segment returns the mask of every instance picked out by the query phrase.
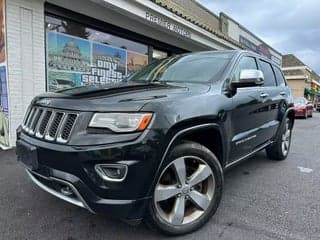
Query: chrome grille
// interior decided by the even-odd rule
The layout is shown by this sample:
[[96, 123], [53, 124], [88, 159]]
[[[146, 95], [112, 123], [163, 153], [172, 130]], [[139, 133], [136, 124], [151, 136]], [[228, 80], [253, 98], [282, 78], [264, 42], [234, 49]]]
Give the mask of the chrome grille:
[[60, 143], [64, 143], [68, 142], [77, 119], [78, 114], [52, 109], [40, 107], [33, 107], [27, 113], [22, 126], [23, 130], [30, 135], [33, 135], [38, 138], [44, 139], [50, 141], [55, 141]]
[[65, 126], [62, 132], [61, 137], [63, 140], [67, 140], [69, 137], [75, 121], [77, 116], [74, 114], [69, 114], [66, 119], [65, 124]]
[[46, 138], [48, 138], [50, 140], [55, 138], [59, 127], [62, 119], [64, 115], [64, 113], [58, 112], [57, 112], [54, 117], [48, 132], [46, 136]]
[[46, 130], [49, 124], [48, 124], [50, 119], [52, 115], [52, 111], [48, 111], [50, 110], [46, 111], [42, 114], [44, 115], [39, 124], [39, 127], [36, 132], [36, 136], [40, 138], [42, 138], [43, 137]]

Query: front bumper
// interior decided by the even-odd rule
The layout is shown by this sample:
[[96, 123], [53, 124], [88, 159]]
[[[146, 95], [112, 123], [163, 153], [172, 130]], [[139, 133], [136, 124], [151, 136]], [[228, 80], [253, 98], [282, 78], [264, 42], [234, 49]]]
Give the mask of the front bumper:
[[[50, 176], [51, 177], [46, 177], [36, 173], [27, 169], [26, 168], [26, 173], [35, 184], [42, 189], [47, 192], [65, 201], [75, 205], [79, 207], [85, 208], [94, 213], [94, 211], [88, 206], [86, 202], [78, 191], [70, 182], [57, 178]], [[68, 194], [64, 193], [60, 190], [64, 188], [65, 187], [69, 187], [70, 189]], [[70, 179], [70, 174], [69, 177]]]
[[294, 110], [295, 114], [295, 117], [304, 117], [306, 115], [306, 111], [308, 110], [305, 109], [296, 109]]
[[[53, 170], [51, 176], [44, 176], [36, 172], [26, 169], [27, 174], [36, 185], [45, 191], [65, 201], [88, 210], [92, 213], [96, 213], [127, 220], [139, 220], [143, 217], [145, 208], [147, 205], [149, 198], [134, 200], [105, 199], [99, 198], [93, 193], [76, 177], [70, 174], [61, 171]], [[70, 188], [68, 194], [63, 193], [61, 190], [66, 187]], [[62, 179], [62, 176], [68, 180]], [[54, 176], [58, 174], [58, 177]]]
[[[151, 197], [150, 192], [159, 163], [160, 155], [159, 142], [161, 138], [155, 138], [155, 133], [159, 137], [159, 132], [154, 132], [150, 130], [134, 142], [100, 146], [75, 147], [64, 145], [45, 142], [31, 137], [22, 132], [18, 132], [18, 140], [37, 147], [38, 165], [37, 169], [31, 170], [27, 169], [27, 173], [34, 183], [44, 190], [61, 199], [73, 204], [87, 209], [92, 212], [105, 215], [128, 220], [135, 220], [140, 219], [144, 216], [145, 209]], [[102, 179], [94, 170], [94, 166], [101, 163], [116, 164], [126, 164], [128, 167], [128, 172], [126, 177], [123, 182], [109, 182]], [[64, 189], [68, 189], [68, 194], [65, 193]]]

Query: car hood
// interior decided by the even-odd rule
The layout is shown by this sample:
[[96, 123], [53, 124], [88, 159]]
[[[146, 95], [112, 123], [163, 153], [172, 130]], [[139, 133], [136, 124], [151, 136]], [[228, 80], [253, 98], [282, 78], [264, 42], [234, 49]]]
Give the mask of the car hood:
[[174, 83], [170, 82], [162, 83], [138, 83], [123, 82], [116, 84], [112, 84], [101, 86], [97, 86], [79, 87], [54, 93], [46, 93], [39, 96], [34, 99], [33, 104], [45, 107], [49, 107], [61, 109], [84, 111], [138, 111], [146, 104], [152, 101], [156, 101], [164, 98], [168, 99], [181, 98], [182, 95], [188, 96], [196, 95], [208, 92], [210, 88], [210, 84], [189, 83]]

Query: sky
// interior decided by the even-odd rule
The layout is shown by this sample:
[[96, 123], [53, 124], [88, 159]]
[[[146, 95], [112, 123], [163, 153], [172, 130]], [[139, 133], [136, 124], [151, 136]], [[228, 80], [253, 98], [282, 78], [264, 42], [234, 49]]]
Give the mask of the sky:
[[217, 15], [221, 12], [225, 13], [264, 41], [269, 45], [278, 51], [283, 54], [287, 54], [291, 53], [295, 55], [320, 75], [320, 0], [314, 0], [251, 0], [240, 1], [230, 0], [197, 0], [203, 5]]

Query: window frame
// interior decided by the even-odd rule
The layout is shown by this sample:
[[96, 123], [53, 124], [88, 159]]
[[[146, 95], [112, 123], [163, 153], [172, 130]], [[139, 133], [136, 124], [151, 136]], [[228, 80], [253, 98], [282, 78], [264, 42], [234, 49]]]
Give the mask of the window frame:
[[282, 76], [284, 81], [282, 82], [284, 82], [284, 86], [282, 87], [287, 87], [288, 85], [288, 84], [283, 72], [280, 67], [276, 66], [277, 65], [272, 65], [276, 79], [277, 83], [277, 86], [281, 86], [279, 83], [276, 72], [276, 70], [277, 68], [280, 72], [281, 76]]
[[259, 70], [259, 66], [257, 60], [258, 59], [254, 56], [248, 54], [244, 55], [240, 56], [240, 57], [235, 64], [234, 67], [231, 72], [231, 78], [230, 78], [232, 81], [235, 75], [235, 73], [242, 59], [247, 58], [252, 58], [255, 62], [256, 66], [256, 70]]
[[273, 64], [269, 61], [265, 59], [261, 58], [256, 59], [258, 60], [258, 62], [259, 70], [262, 71], [263, 75], [264, 73], [262, 69], [261, 62], [264, 62], [270, 65], [274, 78], [274, 81], [275, 85], [269, 85], [267, 86], [263, 85], [260, 87], [277, 87], [278, 85], [277, 79], [275, 73], [274, 69], [273, 68]]

